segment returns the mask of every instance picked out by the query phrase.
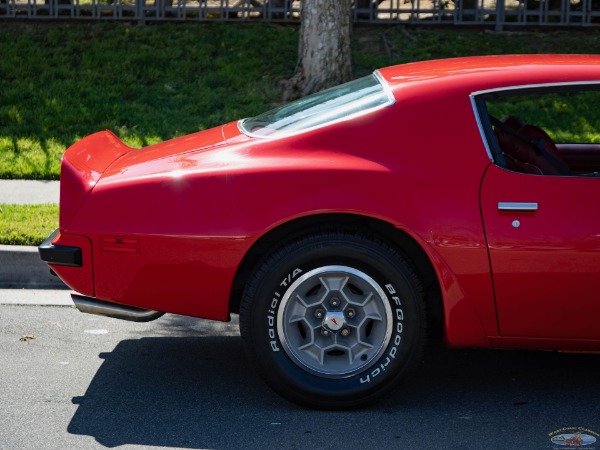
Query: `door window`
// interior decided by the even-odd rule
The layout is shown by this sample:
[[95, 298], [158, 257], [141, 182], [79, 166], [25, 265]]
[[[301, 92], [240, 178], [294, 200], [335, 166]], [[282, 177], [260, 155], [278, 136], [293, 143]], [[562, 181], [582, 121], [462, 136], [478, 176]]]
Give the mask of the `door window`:
[[568, 90], [556, 90], [560, 88], [504, 91], [485, 94], [478, 99], [483, 123], [487, 127], [486, 136], [496, 164], [511, 171], [535, 175], [594, 177], [600, 176], [600, 91], [586, 87], [576, 92], [571, 85]]

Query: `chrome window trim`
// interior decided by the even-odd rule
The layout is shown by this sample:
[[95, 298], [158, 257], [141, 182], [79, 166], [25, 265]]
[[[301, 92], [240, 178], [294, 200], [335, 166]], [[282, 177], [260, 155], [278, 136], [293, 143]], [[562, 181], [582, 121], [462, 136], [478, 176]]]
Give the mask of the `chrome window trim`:
[[472, 98], [478, 96], [498, 92], [509, 91], [524, 90], [542, 88], [557, 87], [566, 86], [564, 87], [575, 86], [596, 85], [600, 85], [600, 80], [590, 80], [588, 81], [562, 82], [544, 83], [537, 84], [519, 85], [502, 87], [472, 92], [470, 95]]
[[482, 141], [483, 141], [486, 152], [491, 162], [494, 162], [494, 159], [491, 150], [489, 146], [488, 140], [485, 135], [485, 132], [483, 126], [477, 106], [476, 101], [474, 94], [470, 94], [470, 99], [476, 121]]
[[344, 117], [309, 128], [292, 132], [278, 132], [276, 136], [264, 135], [260, 135], [244, 130], [241, 123], [250, 118], [244, 118], [237, 121], [237, 126], [239, 131], [246, 136], [254, 138], [267, 139], [271, 140], [290, 137], [346, 121], [368, 114], [372, 113], [395, 104], [396, 100], [390, 87], [378, 70], [377, 70], [372, 73], [377, 80], [381, 85], [384, 92], [388, 98], [387, 102], [381, 104], [373, 108], [370, 108]]
[[600, 80], [591, 80], [587, 81], [559, 82], [521, 85], [507, 86], [472, 92], [469, 96], [474, 113], [477, 125], [487, 154], [491, 162], [494, 162], [493, 154], [489, 145], [488, 139], [486, 137], [485, 132], [478, 107], [477, 106], [477, 98], [480, 96], [499, 92], [510, 91], [529, 90], [533, 89], [559, 87], [582, 86], [600, 85]]
[[379, 81], [388, 97], [388, 102], [390, 102], [381, 106], [389, 106], [395, 103], [396, 101], [391, 88], [387, 82], [381, 74], [379, 70], [374, 70], [373, 74], [378, 81]]

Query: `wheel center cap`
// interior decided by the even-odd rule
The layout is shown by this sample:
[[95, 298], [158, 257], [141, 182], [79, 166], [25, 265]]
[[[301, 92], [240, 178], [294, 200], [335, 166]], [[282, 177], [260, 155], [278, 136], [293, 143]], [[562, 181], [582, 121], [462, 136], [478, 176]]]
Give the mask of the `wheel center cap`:
[[323, 326], [333, 332], [337, 332], [338, 331], [345, 326], [345, 318], [343, 312], [339, 311], [335, 311], [333, 312], [327, 312], [323, 321]]

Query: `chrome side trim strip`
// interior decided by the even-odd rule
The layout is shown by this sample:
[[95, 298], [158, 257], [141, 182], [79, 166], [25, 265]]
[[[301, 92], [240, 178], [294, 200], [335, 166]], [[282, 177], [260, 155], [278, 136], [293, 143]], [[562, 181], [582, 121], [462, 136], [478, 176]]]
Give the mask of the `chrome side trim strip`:
[[535, 211], [539, 208], [537, 203], [531, 203], [509, 202], [498, 202], [498, 211]]
[[161, 312], [107, 302], [98, 299], [77, 294], [72, 294], [71, 297], [77, 308], [80, 312], [137, 322], [147, 322], [157, 319], [165, 313]]

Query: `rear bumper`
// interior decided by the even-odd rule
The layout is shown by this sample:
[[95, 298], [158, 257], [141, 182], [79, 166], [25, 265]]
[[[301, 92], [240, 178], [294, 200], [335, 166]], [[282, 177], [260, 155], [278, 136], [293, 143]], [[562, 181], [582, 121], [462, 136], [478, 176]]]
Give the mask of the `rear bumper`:
[[[154, 320], [165, 314], [162, 312], [108, 302], [91, 297], [77, 294], [72, 294], [72, 299], [76, 306], [81, 312], [126, 320], [138, 322], [146, 322]], [[76, 270], [81, 271], [83, 266], [83, 251], [81, 247], [67, 245], [53, 244], [59, 235], [59, 230], [57, 229], [37, 248], [41, 259], [52, 266], [63, 266], [60, 271], [58, 267], [55, 269], [62, 274], [65, 270], [69, 271]], [[80, 237], [71, 237], [71, 239], [83, 239]], [[88, 275], [84, 272], [85, 277]], [[81, 277], [80, 273], [77, 277]]]
[[38, 248], [38, 252], [41, 260], [48, 264], [52, 273], [56, 275], [69, 287], [75, 291], [87, 296], [95, 297], [92, 245], [91, 241], [88, 237], [79, 235], [63, 234], [56, 230]]
[[83, 266], [82, 249], [74, 246], [54, 245], [52, 243], [59, 234], [59, 230], [57, 229], [37, 248], [41, 259], [48, 264], [73, 267], [79, 267]]

